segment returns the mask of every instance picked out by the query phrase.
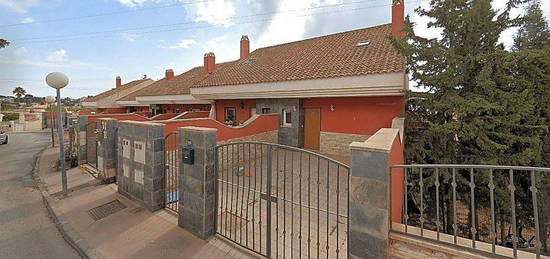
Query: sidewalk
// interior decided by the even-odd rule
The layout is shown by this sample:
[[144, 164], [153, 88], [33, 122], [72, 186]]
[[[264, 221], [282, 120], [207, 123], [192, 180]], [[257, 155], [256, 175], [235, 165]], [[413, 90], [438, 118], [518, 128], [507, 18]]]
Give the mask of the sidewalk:
[[[58, 153], [56, 148], [49, 148], [42, 153], [38, 163], [38, 176], [41, 180], [40, 186], [43, 195], [53, 217], [65, 238], [82, 254], [90, 258], [256, 258], [256, 256], [216, 236], [206, 241], [200, 239], [177, 226], [177, 216], [165, 210], [152, 213], [141, 207], [135, 202], [117, 193], [115, 184], [105, 185], [81, 169], [75, 168], [68, 170], [68, 186], [70, 191], [67, 197], [62, 195], [61, 179], [60, 172], [55, 170], [55, 166]], [[120, 201], [126, 208], [98, 220], [92, 218], [89, 212], [93, 208], [115, 200]]]

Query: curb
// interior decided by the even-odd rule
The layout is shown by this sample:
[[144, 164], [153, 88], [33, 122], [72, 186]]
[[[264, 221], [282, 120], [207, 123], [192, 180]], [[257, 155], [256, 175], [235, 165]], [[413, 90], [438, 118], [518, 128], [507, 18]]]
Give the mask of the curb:
[[81, 238], [79, 234], [75, 231], [72, 228], [61, 211], [55, 204], [53, 199], [47, 190], [45, 183], [41, 179], [39, 175], [39, 165], [42, 154], [46, 150], [51, 147], [46, 147], [35, 155], [35, 162], [32, 171], [32, 175], [37, 184], [38, 187], [43, 198], [43, 202], [49, 214], [63, 238], [81, 257], [87, 259], [106, 258], [89, 246], [85, 240]]

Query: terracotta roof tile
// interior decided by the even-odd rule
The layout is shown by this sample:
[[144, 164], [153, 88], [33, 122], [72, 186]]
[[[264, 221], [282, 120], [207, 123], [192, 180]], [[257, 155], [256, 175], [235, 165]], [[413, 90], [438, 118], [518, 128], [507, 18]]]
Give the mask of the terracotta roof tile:
[[[404, 59], [394, 48], [387, 38], [391, 33], [391, 23], [378, 26], [350, 31], [263, 48], [253, 51], [249, 60], [239, 60], [223, 68], [219, 68], [203, 80], [197, 83], [193, 87], [248, 84], [281, 81], [316, 79], [386, 73], [405, 72]], [[357, 47], [358, 42], [367, 40], [371, 43], [367, 46]]]
[[94, 102], [125, 90], [129, 89], [146, 81], [150, 79], [143, 79], [141, 80], [135, 80], [128, 83], [120, 86], [120, 87], [109, 90], [101, 93], [95, 96], [91, 97], [85, 99], [84, 102]]
[[[190, 94], [189, 88], [209, 75], [204, 72], [204, 68], [202, 67], [196, 67], [177, 76], [170, 80], [161, 79], [150, 85], [138, 91], [132, 93], [122, 98], [118, 99], [118, 101], [135, 101], [137, 96], [154, 96], [177, 95], [181, 95]], [[217, 68], [221, 69], [234, 63], [235, 62], [228, 62], [216, 64]]]
[[[170, 80], [160, 80], [140, 90], [130, 94], [117, 101], [135, 101], [137, 96], [157, 96], [189, 94], [192, 87], [200, 87], [247, 84], [283, 81], [316, 79], [386, 73], [405, 72], [404, 58], [394, 49], [387, 37], [391, 32], [391, 23], [377, 26], [339, 33], [258, 49], [252, 52], [250, 58], [246, 60], [239, 60], [216, 64], [216, 71], [210, 74], [204, 73], [203, 67], [196, 67]], [[371, 43], [367, 46], [357, 47], [358, 42], [367, 40]]]

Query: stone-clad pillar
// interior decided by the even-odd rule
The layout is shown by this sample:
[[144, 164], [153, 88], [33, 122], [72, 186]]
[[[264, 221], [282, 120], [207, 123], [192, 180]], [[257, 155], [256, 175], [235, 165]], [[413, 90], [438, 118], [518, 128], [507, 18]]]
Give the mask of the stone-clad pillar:
[[111, 183], [115, 181], [116, 173], [116, 167], [117, 159], [116, 161], [117, 139], [117, 131], [118, 123], [117, 119], [105, 118], [103, 119], [99, 119], [97, 125], [97, 134], [98, 144], [97, 149], [98, 159], [97, 163], [98, 163], [99, 178], [107, 183]]
[[180, 151], [185, 147], [192, 147], [194, 150], [194, 161], [192, 165], [184, 164], [182, 159], [180, 159], [179, 172], [178, 176], [180, 193], [178, 225], [195, 235], [203, 239], [206, 239], [215, 234], [216, 224], [216, 186], [215, 153], [217, 130], [212, 128], [188, 127], [183, 127], [179, 129], [180, 147]]
[[88, 116], [78, 116], [77, 128], [78, 136], [78, 162], [79, 164], [83, 164], [87, 163], [87, 158], [86, 133], [88, 121]]
[[[393, 143], [399, 143], [399, 130], [383, 128], [364, 142], [354, 142], [350, 145], [351, 151], [351, 164], [349, 212], [349, 248], [350, 258], [388, 258], [390, 217], [389, 210], [389, 197], [390, 171], [389, 166], [397, 155], [393, 155], [392, 147], [402, 147]], [[397, 150], [402, 153], [402, 149]], [[398, 157], [402, 159], [402, 154]]]
[[138, 201], [150, 211], [154, 211], [164, 208], [164, 124], [157, 123], [130, 121], [120, 121], [118, 132], [118, 146], [117, 155], [118, 161], [117, 180], [119, 193]]

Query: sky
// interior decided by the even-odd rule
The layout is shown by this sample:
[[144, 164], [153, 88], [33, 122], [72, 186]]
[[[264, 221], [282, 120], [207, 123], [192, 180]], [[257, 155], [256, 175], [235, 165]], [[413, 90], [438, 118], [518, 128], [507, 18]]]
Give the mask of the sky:
[[[71, 83], [62, 91], [63, 95], [75, 98], [97, 94], [115, 87], [115, 76], [121, 76], [124, 83], [146, 76], [155, 80], [163, 78], [165, 69], [173, 69], [177, 75], [202, 64], [204, 52], [215, 52], [217, 63], [239, 58], [239, 42], [242, 34], [249, 35], [252, 50], [262, 47], [387, 23], [391, 22], [391, 0], [0, 0], [0, 37], [11, 42], [10, 46], [0, 50], [0, 95], [11, 95], [14, 88], [21, 85], [29, 94], [37, 96], [55, 95], [55, 91], [45, 85], [44, 78], [49, 72], [58, 71], [68, 75]], [[405, 7], [413, 22], [417, 23], [416, 32], [424, 36], [436, 37], [437, 31], [426, 29], [427, 20], [415, 14], [414, 9], [421, 5], [428, 6], [428, 0], [405, 0]], [[505, 45], [510, 45], [514, 31], [510, 30], [504, 33], [501, 40]], [[546, 17], [550, 18], [550, 0], [542, 0], [541, 4]], [[493, 8], [498, 9], [504, 6], [505, 0], [493, 0]], [[522, 12], [516, 9], [516, 15]]]

